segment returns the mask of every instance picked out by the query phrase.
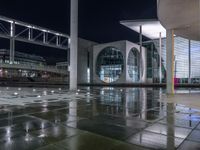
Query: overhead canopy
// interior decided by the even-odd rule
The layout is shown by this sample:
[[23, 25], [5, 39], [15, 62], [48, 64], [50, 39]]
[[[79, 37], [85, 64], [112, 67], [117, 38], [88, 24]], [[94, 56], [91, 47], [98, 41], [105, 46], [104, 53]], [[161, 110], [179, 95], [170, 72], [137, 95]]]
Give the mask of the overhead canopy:
[[153, 39], [158, 39], [160, 36], [160, 32], [162, 35], [162, 37], [166, 37], [166, 31], [164, 27], [162, 26], [158, 20], [129, 20], [127, 21], [121, 21], [120, 24], [121, 24], [139, 33], [140, 33], [140, 26], [142, 26], [142, 34], [148, 38]]

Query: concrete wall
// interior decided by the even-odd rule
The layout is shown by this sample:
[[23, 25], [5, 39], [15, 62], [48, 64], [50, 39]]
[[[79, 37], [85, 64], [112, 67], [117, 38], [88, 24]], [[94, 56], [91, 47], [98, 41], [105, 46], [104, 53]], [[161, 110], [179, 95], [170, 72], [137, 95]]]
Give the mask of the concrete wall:
[[[89, 60], [89, 66], [93, 65], [92, 64], [92, 60], [93, 62], [92, 56], [93, 46], [97, 44], [97, 43], [87, 40], [80, 38], [78, 40], [78, 84], [80, 84], [89, 83], [87, 82], [88, 78], [88, 71], [87, 73], [88, 67], [88, 58]], [[89, 53], [89, 58], [88, 56]], [[91, 66], [90, 68], [92, 68]]]
[[[134, 43], [127, 41], [126, 42], [126, 68], [128, 68], [128, 57], [131, 50], [131, 49], [136, 48], [140, 54], [140, 46]], [[143, 52], [142, 57], [142, 61], [144, 65], [142, 66], [144, 66], [143, 71], [143, 75], [144, 73], [143, 79], [141, 79], [142, 83], [145, 83], [146, 82], [147, 74], [146, 75], [147, 69], [147, 63], [146, 63], [147, 61], [146, 50], [147, 52], [146, 48], [142, 47]], [[132, 83], [132, 81], [128, 73], [128, 69], [126, 69], [126, 83]]]

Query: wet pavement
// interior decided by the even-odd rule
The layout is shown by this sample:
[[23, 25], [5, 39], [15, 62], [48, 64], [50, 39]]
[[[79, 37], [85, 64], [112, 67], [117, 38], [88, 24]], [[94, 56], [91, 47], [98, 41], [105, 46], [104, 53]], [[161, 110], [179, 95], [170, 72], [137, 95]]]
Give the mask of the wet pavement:
[[[169, 104], [161, 102], [162, 94], [166, 92], [163, 89], [143, 88], [85, 88], [72, 92], [65, 89], [25, 88], [0, 88], [0, 150], [56, 150], [144, 150], [149, 150], [153, 149], [160, 150], [164, 149], [171, 150], [200, 150], [200, 109], [189, 108], [183, 105], [177, 104]], [[176, 92], [192, 92], [191, 90], [183, 89]], [[200, 93], [199, 88], [192, 91]]]

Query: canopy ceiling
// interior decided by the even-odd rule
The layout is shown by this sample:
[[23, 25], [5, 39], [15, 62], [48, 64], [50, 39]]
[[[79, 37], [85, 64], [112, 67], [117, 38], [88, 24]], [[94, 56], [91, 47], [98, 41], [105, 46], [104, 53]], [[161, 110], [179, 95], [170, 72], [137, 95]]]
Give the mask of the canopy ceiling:
[[193, 40], [197, 40], [200, 41], [200, 1], [198, 0], [158, 0], [158, 17], [162, 25], [167, 29], [174, 29], [175, 34], [178, 36]]

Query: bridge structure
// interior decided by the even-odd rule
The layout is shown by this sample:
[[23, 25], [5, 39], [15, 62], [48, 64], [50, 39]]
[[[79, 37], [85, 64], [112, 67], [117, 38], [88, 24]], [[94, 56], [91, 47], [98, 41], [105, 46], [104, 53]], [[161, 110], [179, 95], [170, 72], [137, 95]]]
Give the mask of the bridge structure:
[[76, 90], [77, 88], [77, 73], [78, 51], [78, 0], [70, 0], [71, 4], [70, 9], [71, 7], [70, 16], [70, 36], [67, 35], [62, 33], [45, 28], [31, 24], [20, 21], [6, 17], [2, 16], [0, 16], [0, 38], [5, 38], [10, 40], [10, 64], [14, 64], [15, 58], [15, 41], [19, 41], [38, 45], [50, 47], [70, 51], [69, 55], [69, 58], [73, 58], [74, 59], [69, 59], [70, 85], [70, 90]]
[[67, 50], [69, 49], [70, 45], [70, 37], [67, 35], [60, 32], [55, 31], [42, 27], [27, 23], [17, 20], [2, 16], [0, 16], [0, 38], [10, 39], [10, 64], [14, 64], [15, 54], [15, 41], [19, 41], [21, 42], [34, 44], [58, 49]]

